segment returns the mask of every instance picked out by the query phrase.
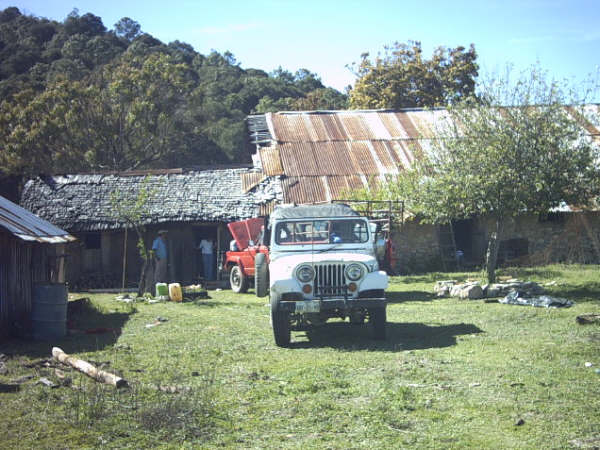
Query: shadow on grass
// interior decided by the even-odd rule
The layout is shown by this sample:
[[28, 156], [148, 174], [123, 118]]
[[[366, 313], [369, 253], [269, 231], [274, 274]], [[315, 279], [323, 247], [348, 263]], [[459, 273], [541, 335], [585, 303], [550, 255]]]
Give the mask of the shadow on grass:
[[552, 295], [574, 301], [577, 303], [596, 302], [600, 302], [600, 282], [587, 282], [584, 286], [570, 285], [566, 284], [561, 286], [556, 286], [548, 289], [550, 295]]
[[59, 347], [67, 353], [76, 353], [101, 350], [114, 344], [120, 336], [121, 331], [131, 314], [135, 313], [135, 309], [131, 307], [128, 311], [107, 311], [85, 298], [68, 303], [67, 327], [68, 331], [67, 336], [60, 338], [54, 338], [41, 340], [23, 339], [14, 338], [3, 343], [0, 347], [0, 353], [5, 353], [9, 355], [20, 355], [32, 357], [51, 357], [51, 347]]
[[239, 305], [239, 303], [221, 301], [205, 300], [194, 300], [196, 301], [186, 302], [184, 303], [185, 305], [201, 307], [206, 307], [213, 308], [223, 306], [232, 306]]
[[386, 298], [388, 303], [398, 303], [412, 301], [431, 301], [438, 298], [436, 295], [430, 292], [422, 291], [386, 291]]
[[496, 275], [501, 277], [505, 276], [509, 276], [515, 278], [526, 280], [534, 277], [548, 279], [563, 277], [563, 273], [561, 271], [547, 268], [543, 267], [516, 267], [507, 267], [498, 269]]
[[363, 325], [352, 325], [347, 322], [333, 322], [306, 332], [307, 341], [300, 340], [303, 336], [302, 332], [294, 333], [291, 348], [310, 348], [329, 347], [344, 351], [361, 351], [365, 350], [378, 351], [400, 352], [410, 350], [451, 347], [457, 343], [456, 336], [481, 333], [484, 331], [472, 324], [429, 325], [421, 323], [403, 323], [387, 322], [387, 339], [383, 341], [372, 339], [371, 327], [367, 324]]

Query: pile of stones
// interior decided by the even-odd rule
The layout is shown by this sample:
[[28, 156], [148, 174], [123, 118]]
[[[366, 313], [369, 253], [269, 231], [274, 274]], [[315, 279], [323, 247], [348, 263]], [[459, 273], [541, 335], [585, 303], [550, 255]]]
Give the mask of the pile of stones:
[[438, 297], [457, 297], [463, 299], [497, 298], [506, 296], [510, 291], [516, 291], [527, 296], [533, 296], [543, 294], [544, 288], [535, 282], [529, 281], [523, 281], [516, 279], [511, 279], [504, 282], [481, 285], [479, 281], [458, 282], [457, 280], [450, 280], [438, 281], [435, 283], [434, 290]]

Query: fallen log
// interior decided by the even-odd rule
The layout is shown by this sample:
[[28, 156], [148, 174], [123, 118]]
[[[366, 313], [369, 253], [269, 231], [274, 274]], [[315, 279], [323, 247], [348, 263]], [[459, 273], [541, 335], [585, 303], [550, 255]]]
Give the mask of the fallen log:
[[596, 323], [600, 323], [600, 314], [591, 313], [589, 314], [584, 314], [576, 317], [576, 319], [577, 323], [583, 325]]
[[55, 346], [52, 350], [53, 357], [62, 363], [69, 365], [100, 382], [112, 385], [118, 388], [129, 386], [126, 380], [111, 373], [98, 369], [93, 365], [85, 361], [66, 354], [63, 350]]

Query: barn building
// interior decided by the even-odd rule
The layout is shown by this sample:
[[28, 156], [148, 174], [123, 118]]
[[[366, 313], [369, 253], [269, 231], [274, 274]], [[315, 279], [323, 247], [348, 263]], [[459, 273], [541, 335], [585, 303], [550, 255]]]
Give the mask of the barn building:
[[35, 283], [61, 283], [65, 281], [65, 246], [75, 241], [75, 237], [17, 205], [0, 196], [0, 338], [13, 334], [27, 334], [30, 328], [32, 305], [32, 288]]

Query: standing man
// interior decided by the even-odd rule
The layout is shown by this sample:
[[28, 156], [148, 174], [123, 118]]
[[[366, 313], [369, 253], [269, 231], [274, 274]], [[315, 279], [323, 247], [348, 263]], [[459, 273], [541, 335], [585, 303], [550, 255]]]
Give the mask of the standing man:
[[212, 240], [206, 238], [201, 240], [200, 244], [198, 245], [198, 249], [201, 250], [205, 280], [213, 280], [214, 278], [213, 250], [213, 244]]
[[168, 257], [166, 241], [167, 230], [159, 230], [157, 238], [153, 242], [152, 249], [154, 253], [155, 261], [155, 266], [154, 279], [155, 283], [168, 281], [167, 268]]

